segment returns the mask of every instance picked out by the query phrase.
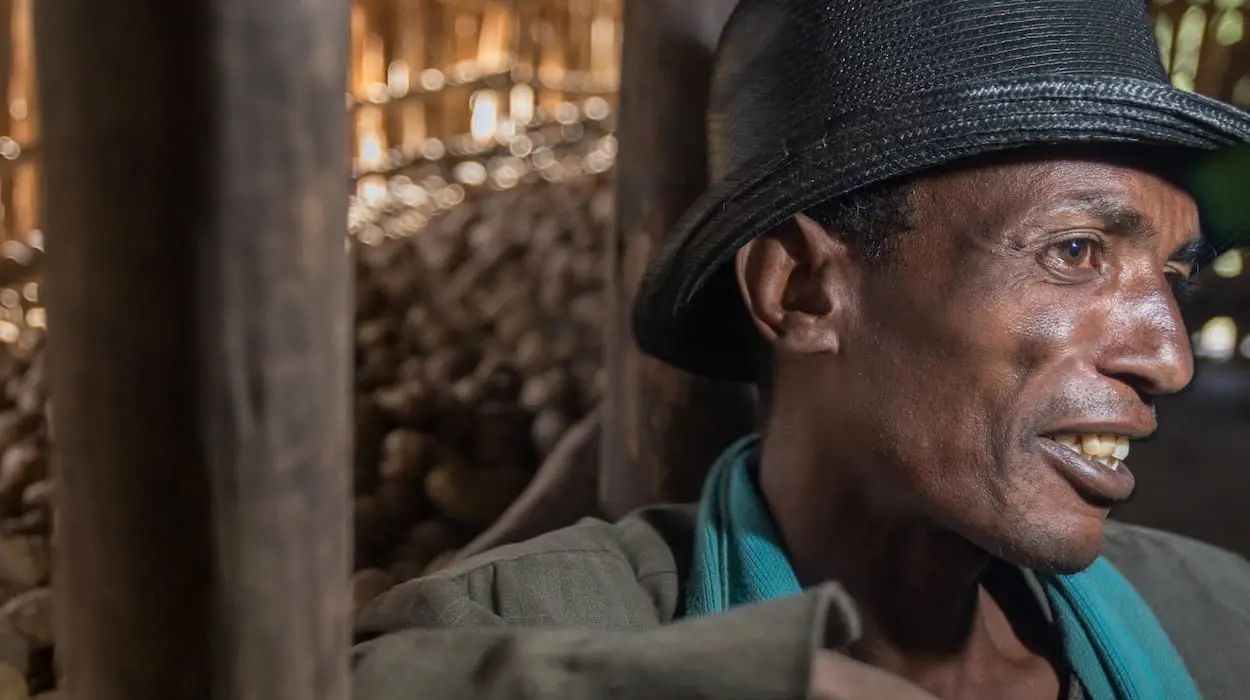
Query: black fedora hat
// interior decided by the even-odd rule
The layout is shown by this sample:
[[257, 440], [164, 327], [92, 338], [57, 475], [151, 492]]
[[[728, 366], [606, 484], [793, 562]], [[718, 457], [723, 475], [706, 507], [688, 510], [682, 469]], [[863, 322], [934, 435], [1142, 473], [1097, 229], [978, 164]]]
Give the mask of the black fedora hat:
[[645, 274], [632, 308], [634, 333], [642, 351], [686, 371], [714, 379], [749, 382], [753, 377], [748, 350], [732, 317], [730, 261], [741, 246], [799, 212], [855, 190], [983, 154], [1044, 145], [1117, 144], [1179, 148], [1200, 157], [1223, 158], [1196, 172], [1191, 189], [1200, 207], [1205, 234], [1219, 250], [1250, 240], [1250, 157], [1228, 160], [1250, 141], [1250, 115], [1224, 103], [1172, 87], [1164, 71], [1145, 0], [742, 0], [728, 21], [715, 55], [708, 119], [712, 185], [684, 216]]

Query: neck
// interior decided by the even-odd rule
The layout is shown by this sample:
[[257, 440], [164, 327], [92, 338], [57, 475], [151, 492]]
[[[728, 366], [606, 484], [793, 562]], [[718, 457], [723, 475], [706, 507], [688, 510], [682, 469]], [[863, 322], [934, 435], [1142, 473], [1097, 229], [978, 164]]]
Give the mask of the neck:
[[980, 583], [993, 558], [966, 540], [939, 527], [890, 494], [897, 491], [871, 478], [872, 468], [840, 463], [836, 455], [822, 456], [805, 436], [775, 423], [761, 455], [760, 485], [801, 583], [805, 586], [836, 580], [856, 602], [863, 621], [863, 637], [848, 651], [862, 660], [932, 688], [964, 685], [966, 679], [995, 675], [985, 666], [997, 660], [1017, 661], [1027, 654], [1002, 612]]

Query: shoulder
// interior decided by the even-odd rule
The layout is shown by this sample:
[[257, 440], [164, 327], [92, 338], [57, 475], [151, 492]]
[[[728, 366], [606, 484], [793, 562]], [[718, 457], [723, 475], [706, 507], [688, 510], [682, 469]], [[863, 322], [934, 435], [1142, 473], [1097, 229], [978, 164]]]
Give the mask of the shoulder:
[[401, 583], [370, 604], [359, 616], [358, 631], [369, 635], [404, 627], [445, 627], [494, 625], [572, 625], [598, 628], [625, 629], [651, 626], [672, 620], [677, 608], [693, 515], [683, 506], [661, 506], [645, 509], [613, 523], [592, 518], [520, 543], [500, 547], [461, 561], [433, 575]]
[[1250, 562], [1244, 556], [1186, 537], [1150, 528], [1109, 522], [1104, 543], [1104, 554], [1130, 581], [1150, 606], [1186, 661], [1197, 681], [1209, 697], [1234, 696], [1250, 683], [1250, 668], [1243, 663], [1250, 657]]
[[1160, 596], [1179, 594], [1181, 599], [1191, 600], [1196, 593], [1216, 605], [1236, 603], [1236, 611], [1250, 620], [1250, 561], [1238, 554], [1188, 537], [1151, 528], [1109, 521], [1104, 542], [1104, 555], [1136, 584], [1141, 583]]

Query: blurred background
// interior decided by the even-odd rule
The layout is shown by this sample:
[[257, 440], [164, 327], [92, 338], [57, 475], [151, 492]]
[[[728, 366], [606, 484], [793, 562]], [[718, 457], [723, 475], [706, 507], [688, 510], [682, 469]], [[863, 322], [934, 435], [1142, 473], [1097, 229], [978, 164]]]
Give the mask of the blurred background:
[[[354, 193], [344, 240], [356, 263], [355, 487], [357, 604], [397, 581], [438, 567], [506, 510], [564, 435], [594, 409], [603, 391], [604, 253], [613, 217], [614, 123], [621, 43], [620, 0], [358, 0], [352, 7], [353, 49], [344, 109], [350, 110], [353, 171], [344, 182]], [[34, 74], [30, 0], [0, 2], [0, 201], [0, 603], [0, 672], [8, 663], [26, 675], [33, 690], [52, 688], [53, 633], [49, 613], [51, 498], [43, 359], [48, 320], [39, 300], [42, 259], [39, 103]], [[1201, 288], [1184, 306], [1200, 367], [1192, 388], [1160, 406], [1161, 435], [1132, 453], [1140, 495], [1117, 516], [1186, 533], [1250, 554], [1250, 325], [1250, 259], [1234, 250], [1203, 271]], [[1153, 3], [1160, 52], [1177, 86], [1250, 108], [1250, 49], [1244, 0], [1175, 0]], [[111, 312], [142, 316], [143, 298]], [[145, 192], [133, 192], [133, 206], [146, 207]]]

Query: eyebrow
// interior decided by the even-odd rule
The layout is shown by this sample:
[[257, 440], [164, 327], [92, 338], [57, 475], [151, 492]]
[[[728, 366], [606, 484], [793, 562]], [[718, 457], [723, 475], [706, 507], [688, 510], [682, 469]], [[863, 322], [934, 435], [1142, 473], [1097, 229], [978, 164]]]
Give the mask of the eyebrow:
[[1158, 237], [1158, 231], [1149, 217], [1139, 211], [1101, 193], [1076, 194], [1065, 203], [1062, 209], [1083, 214], [1099, 220], [1105, 226], [1114, 232], [1123, 234], [1136, 233], [1148, 238]]
[[[1065, 204], [1064, 209], [1081, 213], [1097, 219], [1112, 232], [1122, 234], [1134, 233], [1149, 238], [1155, 238], [1160, 234], [1150, 218], [1141, 212], [1101, 193], [1081, 193], [1073, 197]], [[1177, 247], [1168, 258], [1171, 262], [1194, 263], [1205, 262], [1214, 256], [1214, 249], [1202, 235], [1198, 233]]]

